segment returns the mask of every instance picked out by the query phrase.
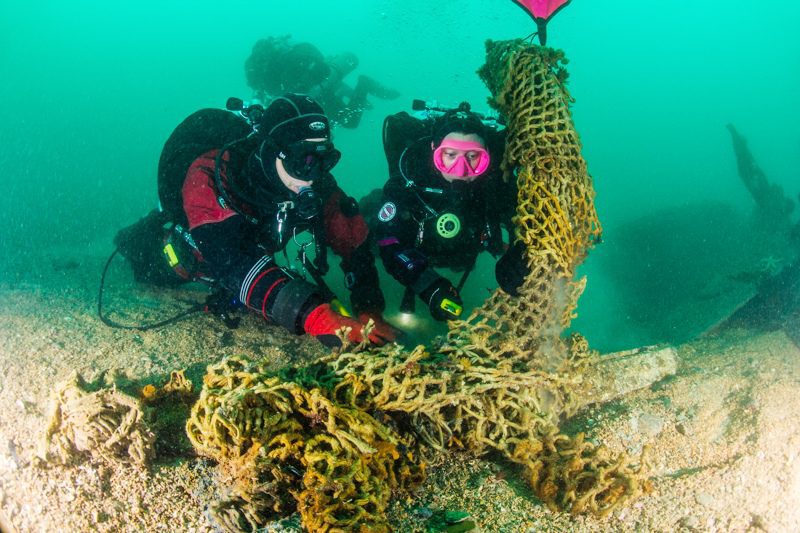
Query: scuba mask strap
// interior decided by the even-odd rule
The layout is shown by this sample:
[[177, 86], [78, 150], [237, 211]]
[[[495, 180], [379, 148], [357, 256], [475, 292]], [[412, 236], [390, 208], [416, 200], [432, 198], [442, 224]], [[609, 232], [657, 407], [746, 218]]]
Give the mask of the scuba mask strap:
[[265, 136], [264, 140], [260, 144], [255, 156], [258, 161], [263, 175], [266, 180], [272, 173], [268, 171], [265, 166], [263, 158], [264, 148], [267, 147], [272, 151], [277, 153], [280, 149], [270, 136]]

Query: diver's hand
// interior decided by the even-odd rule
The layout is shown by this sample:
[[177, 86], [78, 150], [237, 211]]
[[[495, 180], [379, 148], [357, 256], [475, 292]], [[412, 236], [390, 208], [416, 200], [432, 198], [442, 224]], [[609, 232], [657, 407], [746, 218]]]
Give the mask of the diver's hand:
[[526, 245], [520, 241], [511, 246], [497, 262], [495, 269], [496, 278], [499, 285], [508, 295], [519, 296], [518, 289], [523, 283], [525, 278], [529, 273]]
[[323, 344], [328, 347], [333, 348], [340, 347], [342, 343], [336, 333], [336, 331], [344, 327], [351, 328], [347, 338], [352, 343], [361, 343], [363, 340], [362, 330], [363, 326], [360, 322], [352, 318], [346, 317], [335, 311], [328, 302], [313, 309], [308, 315], [305, 321], [304, 328], [305, 332], [315, 337]]

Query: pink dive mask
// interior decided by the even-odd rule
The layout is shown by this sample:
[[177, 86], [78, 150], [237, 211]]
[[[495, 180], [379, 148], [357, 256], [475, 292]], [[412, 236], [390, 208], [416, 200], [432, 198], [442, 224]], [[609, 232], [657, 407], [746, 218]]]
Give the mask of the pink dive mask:
[[[473, 141], [446, 139], [433, 151], [433, 159], [435, 167], [442, 173], [461, 178], [474, 177], [483, 174], [487, 169], [490, 163], [490, 157], [488, 152], [481, 143]], [[445, 149], [449, 152], [456, 152], [456, 156], [453, 162], [448, 165], [444, 163]], [[468, 159], [468, 154], [473, 155], [471, 163]]]

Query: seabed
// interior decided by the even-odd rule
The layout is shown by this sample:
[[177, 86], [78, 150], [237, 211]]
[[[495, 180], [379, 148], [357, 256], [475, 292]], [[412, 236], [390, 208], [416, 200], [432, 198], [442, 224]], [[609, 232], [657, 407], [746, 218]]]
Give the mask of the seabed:
[[[800, 347], [783, 331], [760, 333], [733, 331], [721, 337], [704, 338], [676, 347], [677, 365], [675, 374], [611, 402], [584, 410], [561, 426], [564, 432], [578, 432], [618, 453], [638, 454], [646, 445], [653, 490], [604, 518], [550, 512], [519, 477], [519, 468], [506, 462], [455, 454], [443, 464], [429, 467], [429, 476], [410, 501], [395, 500], [389, 509], [389, 524], [395, 531], [425, 531], [434, 513], [447, 510], [467, 512], [479, 531], [662, 531], [666, 530], [729, 531], [791, 531], [800, 529], [800, 420]], [[198, 376], [210, 359], [239, 354], [251, 357], [271, 356], [275, 367], [306, 362], [319, 355], [315, 341], [291, 337], [246, 316], [239, 329], [230, 330], [213, 317], [200, 315], [170, 328], [133, 334], [106, 328], [95, 317], [96, 277], [104, 259], [98, 256], [72, 256], [82, 268], [59, 272], [59, 283], [22, 286], [17, 283], [0, 285], [0, 371], [4, 377], [0, 392], [0, 516], [3, 531], [215, 531], [207, 510], [217, 496], [213, 465], [207, 460], [179, 455], [189, 451], [179, 441], [149, 469], [82, 460], [70, 465], [39, 465], [37, 460], [55, 385], [65, 380], [76, 370], [91, 382], [113, 368], [133, 379], [157, 376], [165, 381], [172, 369], [187, 368]], [[171, 296], [129, 294], [120, 291], [110, 300], [132, 320], [143, 319], [141, 298], [146, 297], [156, 313], [170, 308]], [[293, 358], [272, 349], [270, 345], [284, 348]], [[52, 269], [46, 256], [36, 264]]]

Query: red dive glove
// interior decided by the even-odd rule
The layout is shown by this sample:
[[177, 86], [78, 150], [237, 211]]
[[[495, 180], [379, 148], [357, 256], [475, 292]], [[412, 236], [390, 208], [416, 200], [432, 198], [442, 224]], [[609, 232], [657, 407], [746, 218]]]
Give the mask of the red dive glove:
[[360, 322], [365, 326], [371, 318], [374, 322], [374, 327], [370, 333], [369, 339], [372, 343], [380, 346], [387, 343], [395, 341], [403, 332], [385, 321], [381, 313], [372, 311], [363, 312], [358, 315]]
[[321, 343], [328, 347], [341, 347], [341, 342], [334, 332], [343, 327], [350, 327], [351, 331], [348, 335], [348, 340], [353, 343], [359, 343], [363, 341], [363, 337], [360, 331], [363, 327], [362, 323], [352, 318], [346, 317], [334, 311], [329, 303], [325, 303], [313, 309], [308, 315], [304, 323], [304, 328], [305, 332], [316, 337]]

